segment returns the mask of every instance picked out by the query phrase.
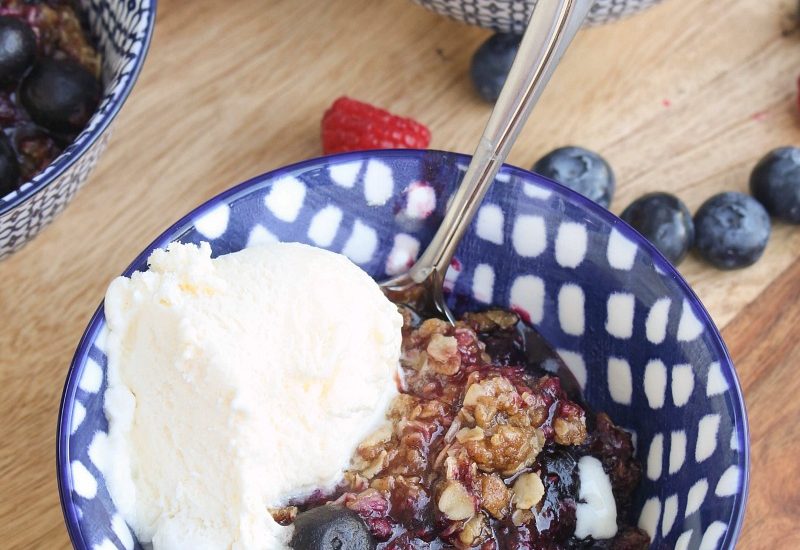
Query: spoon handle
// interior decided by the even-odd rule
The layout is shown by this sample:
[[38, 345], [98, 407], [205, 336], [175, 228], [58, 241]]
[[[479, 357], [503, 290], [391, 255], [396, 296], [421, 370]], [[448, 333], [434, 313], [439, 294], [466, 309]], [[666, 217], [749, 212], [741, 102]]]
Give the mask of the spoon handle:
[[461, 239], [535, 104], [543, 91], [564, 52], [583, 22], [594, 0], [539, 0], [527, 28], [508, 76], [463, 179], [453, 197], [453, 201], [433, 239], [407, 275], [416, 283], [421, 283], [432, 274], [439, 279], [443, 278]]

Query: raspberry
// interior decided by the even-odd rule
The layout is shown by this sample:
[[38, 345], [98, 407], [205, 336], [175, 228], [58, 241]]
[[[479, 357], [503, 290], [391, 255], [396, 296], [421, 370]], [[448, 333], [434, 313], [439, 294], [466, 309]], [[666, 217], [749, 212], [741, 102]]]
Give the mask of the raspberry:
[[359, 150], [409, 148], [427, 148], [430, 142], [431, 134], [427, 127], [411, 119], [397, 116], [387, 111], [362, 102], [341, 96], [325, 113], [322, 120], [322, 140], [324, 153], [328, 154]]

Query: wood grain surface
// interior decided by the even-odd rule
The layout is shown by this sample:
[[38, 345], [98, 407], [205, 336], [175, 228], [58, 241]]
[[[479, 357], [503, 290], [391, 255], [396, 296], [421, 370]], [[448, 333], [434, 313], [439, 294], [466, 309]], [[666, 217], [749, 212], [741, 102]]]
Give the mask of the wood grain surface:
[[[0, 549], [69, 548], [55, 482], [55, 435], [57, 412], [66, 370], [82, 332], [108, 284], [150, 240], [188, 210], [231, 185], [268, 170], [319, 154], [319, 119], [336, 96], [347, 94], [422, 120], [434, 132], [432, 147], [470, 153], [490, 109], [473, 94], [467, 74], [471, 54], [489, 32], [442, 19], [404, 0], [161, 0], [153, 44], [141, 78], [119, 117], [111, 145], [91, 179], [70, 207], [32, 243], [0, 266]], [[526, 167], [555, 146], [577, 143], [604, 153], [614, 168], [620, 184], [612, 209], [617, 212], [638, 195], [656, 189], [679, 194], [693, 210], [712, 193], [746, 189], [750, 167], [772, 147], [800, 143], [796, 80], [800, 70], [800, 34], [792, 20], [797, 0], [667, 0], [652, 10], [619, 23], [581, 32], [511, 154], [511, 163]], [[723, 273], [691, 258], [680, 267], [723, 331], [742, 378], [752, 426], [753, 472], [750, 502], [741, 548], [800, 548], [800, 469], [797, 458], [800, 434], [800, 228], [777, 224], [764, 259], [747, 270]]]

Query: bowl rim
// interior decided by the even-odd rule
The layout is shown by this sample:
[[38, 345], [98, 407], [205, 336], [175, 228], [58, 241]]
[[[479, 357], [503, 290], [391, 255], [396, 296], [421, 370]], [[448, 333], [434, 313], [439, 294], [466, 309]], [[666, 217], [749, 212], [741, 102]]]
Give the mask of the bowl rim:
[[[158, 0], [150, 0], [150, 7], [147, 14], [145, 35], [142, 41], [142, 47], [135, 59], [127, 85], [123, 88], [116, 100], [110, 104], [108, 109], [103, 112], [92, 130], [84, 136], [80, 136], [74, 141], [44, 169], [49, 171], [41, 180], [35, 180], [39, 173], [26, 183], [31, 182], [31, 186], [23, 191], [19, 192], [10, 200], [0, 205], [0, 218], [29, 200], [49, 185], [55, 181], [79, 160], [98, 140], [105, 132], [116, 117], [132, 91], [137, 81], [142, 69], [150, 47], [154, 31]], [[68, 149], [76, 144], [76, 148]]]
[[[560, 194], [582, 208], [588, 210], [642, 248], [652, 259], [654, 266], [675, 282], [687, 300], [695, 307], [700, 322], [707, 327], [721, 365], [723, 361], [733, 403], [732, 415], [743, 436], [743, 446], [741, 450], [742, 486], [736, 497], [735, 507], [720, 548], [733, 549], [741, 533], [749, 494], [751, 458], [750, 453], [750, 431], [748, 415], [739, 377], [726, 345], [709, 313], [696, 294], [675, 267], [644, 237], [619, 217], [580, 194], [552, 180], [531, 171], [504, 163], [500, 170], [537, 183]], [[452, 158], [467, 165], [471, 159], [470, 155], [439, 150], [403, 149], [378, 149], [335, 154], [316, 157], [280, 167], [250, 178], [215, 195], [191, 210], [156, 237], [126, 268], [122, 275], [130, 276], [135, 266], [146, 260], [154, 249], [163, 247], [185, 228], [192, 226], [194, 221], [228, 199], [253, 187], [288, 174], [334, 163], [432, 155]], [[60, 502], [69, 537], [77, 550], [89, 550], [80, 528], [75, 505], [70, 497], [70, 489], [67, 485], [67, 475], [70, 467], [69, 443], [76, 390], [88, 352], [104, 319], [104, 301], [100, 302], [84, 331], [69, 366], [59, 407], [56, 438], [56, 469]]]

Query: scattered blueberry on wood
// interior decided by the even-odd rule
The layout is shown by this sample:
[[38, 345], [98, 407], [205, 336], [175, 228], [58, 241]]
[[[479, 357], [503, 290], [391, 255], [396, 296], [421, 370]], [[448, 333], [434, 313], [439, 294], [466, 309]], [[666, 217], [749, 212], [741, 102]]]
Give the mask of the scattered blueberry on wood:
[[773, 216], [784, 221], [795, 224], [800, 224], [800, 147], [782, 147], [772, 151], [762, 158], [752, 171], [750, 178], [750, 190], [752, 194], [767, 210]]
[[598, 204], [606, 208], [610, 205], [615, 189], [615, 177], [609, 164], [598, 154], [585, 148], [573, 146], [568, 146], [553, 150], [535, 163], [532, 169], [536, 173], [553, 180], [583, 195]]
[[695, 214], [696, 248], [699, 254], [713, 265], [726, 270], [747, 267], [759, 260], [765, 249], [771, 233], [771, 227], [769, 215], [762, 205], [751, 196], [736, 192], [724, 192], [716, 195], [707, 200]]
[[691, 214], [683, 202], [675, 196], [665, 192], [653, 192], [645, 195], [637, 199], [622, 212], [621, 218], [628, 223], [652, 243], [673, 265], [677, 265], [683, 260], [694, 241], [694, 224]]
[[518, 50], [521, 39], [519, 35], [497, 33], [485, 41], [476, 51], [472, 59], [470, 71], [471, 78], [477, 92], [485, 100], [492, 103], [496, 101], [504, 84]]

